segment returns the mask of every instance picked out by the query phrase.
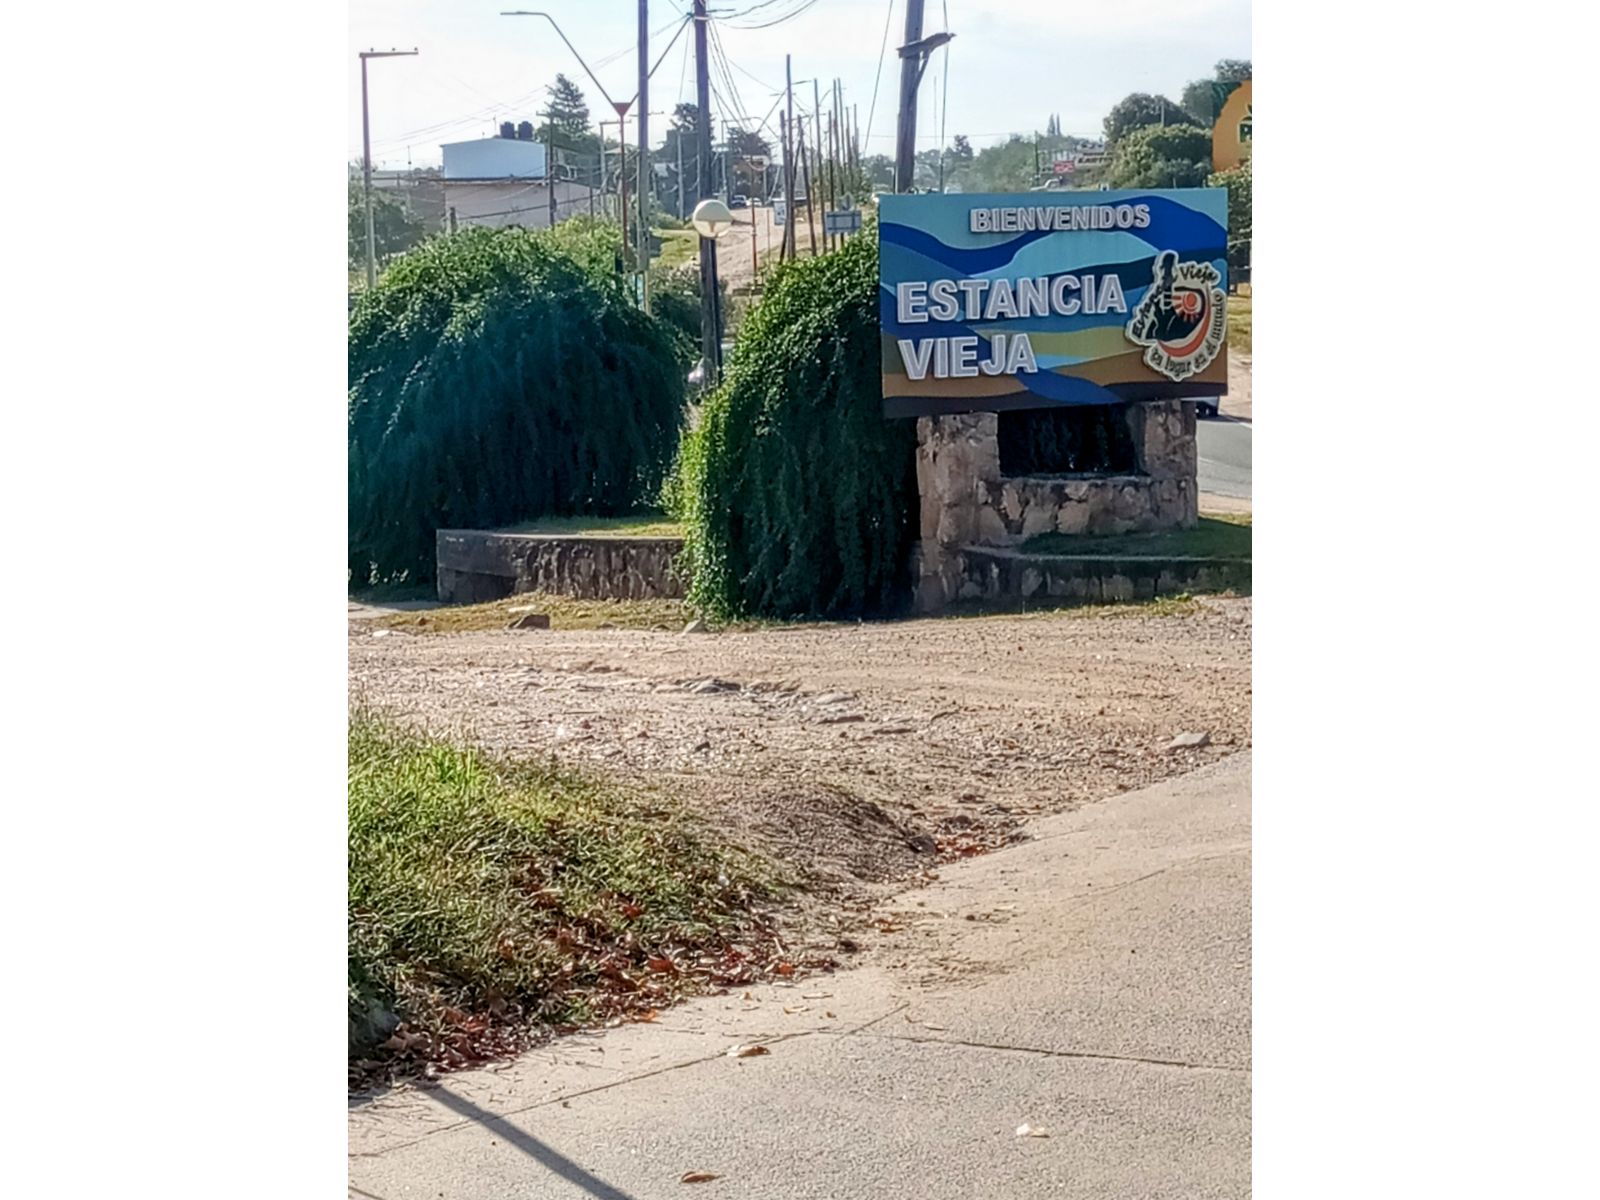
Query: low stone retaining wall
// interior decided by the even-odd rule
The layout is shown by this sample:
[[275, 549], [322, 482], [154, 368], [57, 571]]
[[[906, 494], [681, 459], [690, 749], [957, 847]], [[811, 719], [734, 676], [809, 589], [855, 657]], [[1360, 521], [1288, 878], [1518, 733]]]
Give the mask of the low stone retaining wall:
[[445, 603], [480, 603], [534, 590], [586, 599], [613, 599], [682, 598], [685, 584], [673, 573], [673, 563], [683, 548], [681, 539], [497, 533], [467, 530], [438, 530], [436, 561], [438, 599]]
[[969, 546], [945, 559], [955, 568], [954, 599], [958, 601], [1074, 600], [1088, 602], [1110, 602], [1144, 600], [1184, 593], [1234, 591], [1248, 593], [1251, 589], [1251, 561], [1247, 559], [1129, 557], [1125, 556], [1063, 556], [1027, 554], [1014, 550]]
[[[916, 608], [926, 614], [972, 596], [974, 553], [1013, 550], [1037, 534], [1112, 535], [1194, 527], [1198, 520], [1196, 421], [1193, 401], [1170, 400], [1126, 405], [1124, 415], [1136, 451], [1136, 474], [1092, 476], [1006, 476], [1001, 472], [997, 413], [977, 413], [919, 418], [917, 456], [921, 535], [914, 572]], [[1101, 571], [1075, 576], [1083, 583], [1069, 585], [1061, 574], [1059, 586], [1090, 587], [1090, 579], [1110, 578]]]

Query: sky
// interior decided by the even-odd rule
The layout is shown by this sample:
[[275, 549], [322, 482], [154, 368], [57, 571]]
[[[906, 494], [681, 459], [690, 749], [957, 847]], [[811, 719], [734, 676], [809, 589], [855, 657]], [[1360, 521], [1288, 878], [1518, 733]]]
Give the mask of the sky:
[[[918, 148], [932, 148], [962, 133], [978, 148], [1043, 129], [1050, 113], [1060, 114], [1063, 132], [1098, 137], [1105, 112], [1129, 91], [1160, 92], [1176, 100], [1188, 80], [1208, 77], [1218, 58], [1251, 58], [1251, 0], [927, 0], [924, 34], [948, 28], [956, 39], [930, 61], [919, 96]], [[419, 56], [374, 60], [368, 65], [374, 162], [381, 169], [438, 165], [441, 143], [491, 135], [502, 120], [536, 120], [548, 84], [562, 71], [583, 88], [594, 120], [611, 116], [607, 103], [547, 20], [498, 14], [522, 6], [549, 12], [613, 99], [632, 99], [637, 89], [637, 0], [349, 0], [348, 158], [358, 161], [362, 148], [359, 49], [417, 48]], [[820, 77], [825, 100], [830, 80], [841, 78], [846, 105], [856, 105], [869, 153], [892, 154], [899, 68], [894, 48], [903, 40], [905, 0], [893, 0], [887, 51], [879, 64], [891, 0], [711, 0], [712, 25], [731, 68], [725, 83], [713, 52], [713, 116], [719, 133], [731, 109], [751, 126], [768, 116], [784, 80], [784, 54], [793, 54], [797, 113], [811, 102], [813, 77]], [[691, 28], [666, 48], [689, 6], [686, 0], [657, 0], [650, 6], [651, 62], [667, 51], [651, 80], [651, 143], [659, 146], [674, 104], [695, 99]], [[629, 143], [637, 136], [630, 117]]]

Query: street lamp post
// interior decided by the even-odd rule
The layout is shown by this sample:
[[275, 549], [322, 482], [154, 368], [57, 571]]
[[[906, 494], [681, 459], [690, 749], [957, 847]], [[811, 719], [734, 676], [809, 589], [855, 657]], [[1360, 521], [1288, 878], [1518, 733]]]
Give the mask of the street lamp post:
[[692, 224], [700, 238], [703, 378], [706, 388], [714, 387], [720, 375], [721, 341], [721, 324], [716, 267], [716, 240], [734, 224], [733, 216], [727, 205], [715, 197], [700, 200], [693, 213]]
[[368, 95], [368, 78], [367, 63], [369, 59], [402, 56], [416, 56], [419, 52], [416, 48], [409, 51], [390, 50], [386, 51], [368, 50], [360, 53], [362, 84], [363, 160], [366, 249], [366, 276], [368, 289], [376, 285], [376, 258], [374, 217], [372, 187], [372, 168]]

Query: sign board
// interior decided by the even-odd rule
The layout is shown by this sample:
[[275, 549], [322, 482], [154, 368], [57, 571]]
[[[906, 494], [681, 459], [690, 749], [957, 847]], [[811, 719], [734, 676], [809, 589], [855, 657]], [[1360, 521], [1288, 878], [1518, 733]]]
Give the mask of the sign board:
[[1225, 188], [1201, 188], [1054, 193], [882, 196], [879, 207], [881, 353], [884, 415], [892, 417], [1218, 395], [1226, 393], [1227, 198]]
[[1251, 81], [1246, 80], [1236, 86], [1228, 95], [1220, 110], [1213, 131], [1213, 171], [1220, 172], [1239, 166], [1252, 145]]
[[1069, 174], [1075, 172], [1076, 164], [1072, 159], [1056, 159], [1053, 165], [1054, 174], [1059, 175]]
[[787, 223], [787, 201], [780, 198], [775, 198], [772, 203], [774, 225], [782, 227]]
[[825, 232], [830, 235], [841, 235], [859, 232], [862, 223], [860, 210], [846, 209], [825, 212]]

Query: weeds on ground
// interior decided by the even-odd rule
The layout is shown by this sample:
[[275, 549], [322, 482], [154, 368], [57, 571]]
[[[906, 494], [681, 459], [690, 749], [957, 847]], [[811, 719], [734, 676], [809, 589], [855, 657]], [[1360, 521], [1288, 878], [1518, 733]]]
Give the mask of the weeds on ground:
[[1189, 557], [1247, 559], [1251, 557], [1252, 529], [1248, 515], [1202, 516], [1195, 527], [1188, 529], [1172, 529], [1154, 533], [1098, 536], [1045, 533], [1027, 540], [1021, 547], [1023, 553], [1042, 555], [1139, 557]]
[[489, 603], [438, 607], [419, 612], [402, 612], [374, 620], [373, 627], [428, 633], [453, 633], [504, 629], [518, 618], [532, 611], [550, 616], [552, 630], [588, 630], [606, 627], [679, 631], [691, 617], [681, 600], [654, 599], [636, 600], [582, 599], [546, 593], [524, 593]]
[[352, 1085], [425, 1064], [458, 1067], [513, 1052], [543, 1032], [617, 1019], [652, 1019], [655, 1007], [705, 987], [749, 982], [772, 970], [786, 973], [765, 906], [785, 885], [772, 867], [740, 850], [712, 844], [676, 811], [581, 775], [497, 759], [475, 750], [402, 730], [371, 714], [355, 713], [348, 730], [348, 1039]]
[[683, 529], [682, 525], [661, 513], [645, 513], [626, 516], [612, 517], [577, 516], [571, 517], [547, 517], [502, 529], [496, 532], [523, 534], [657, 538], [682, 538]]

